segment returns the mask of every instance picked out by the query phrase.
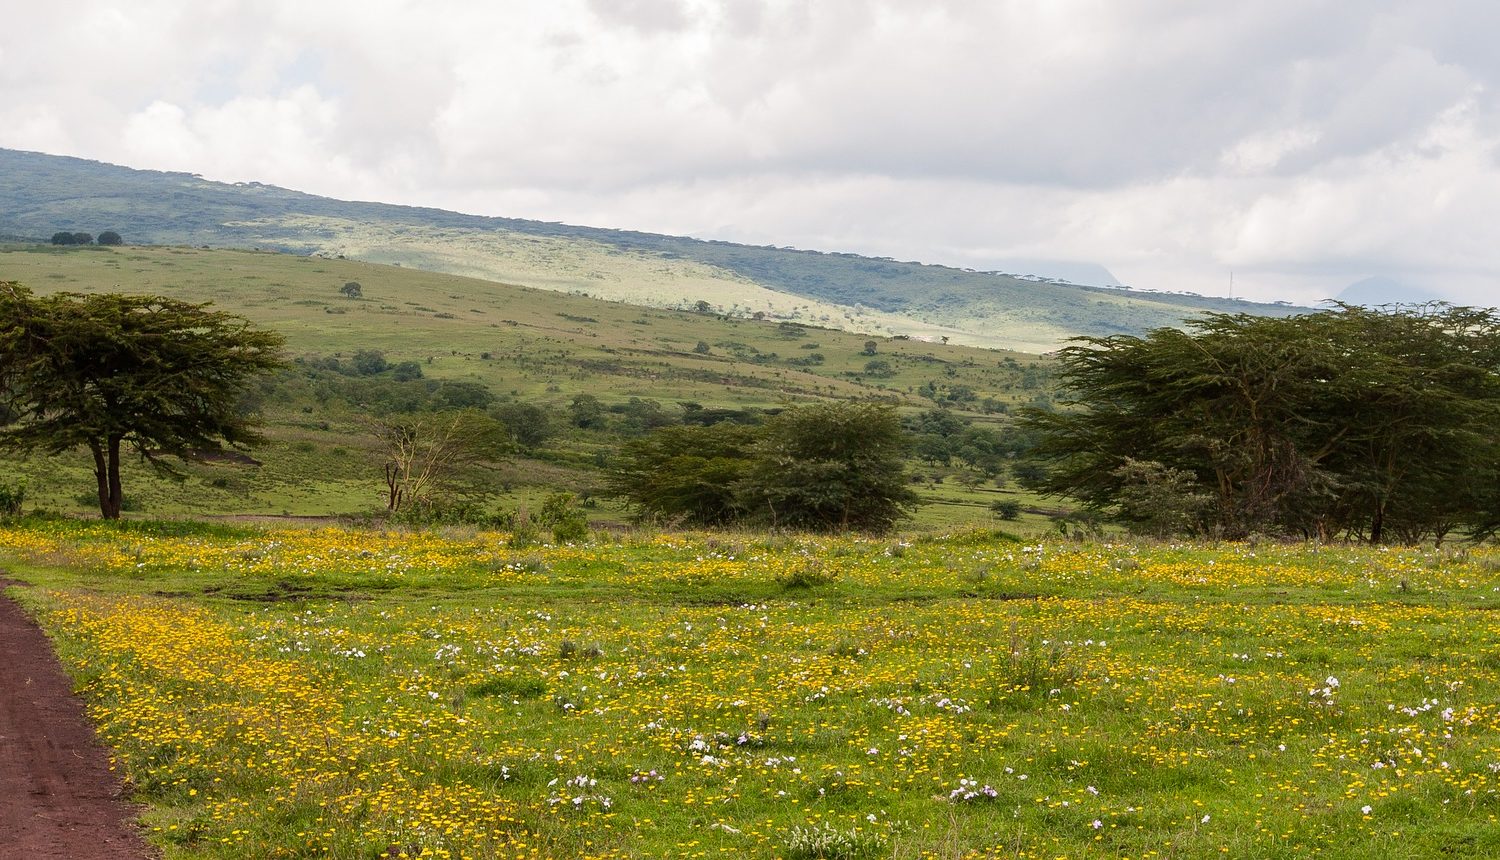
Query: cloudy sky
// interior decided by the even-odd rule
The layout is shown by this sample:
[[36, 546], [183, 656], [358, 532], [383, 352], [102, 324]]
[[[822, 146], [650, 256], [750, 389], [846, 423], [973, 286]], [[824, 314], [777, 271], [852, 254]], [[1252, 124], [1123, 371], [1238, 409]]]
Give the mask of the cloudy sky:
[[988, 269], [1023, 259], [1097, 262], [1133, 286], [1225, 294], [1232, 271], [1238, 296], [1315, 301], [1367, 276], [1384, 276], [1473, 303], [1500, 304], [1500, 7], [1491, 0], [1432, 2], [1282, 0], [1236, 3], [1147, 0], [554, 0], [481, 2], [372, 0], [72, 0], [65, 15], [41, 3], [13, 4], [0, 37], [0, 146], [86, 157], [142, 168], [185, 170], [223, 181], [258, 180], [319, 194], [748, 242], [856, 252]]

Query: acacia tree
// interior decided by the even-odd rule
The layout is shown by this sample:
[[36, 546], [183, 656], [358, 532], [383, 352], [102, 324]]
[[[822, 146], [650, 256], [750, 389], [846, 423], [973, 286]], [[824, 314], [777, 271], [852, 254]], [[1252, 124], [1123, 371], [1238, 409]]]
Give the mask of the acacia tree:
[[[1055, 413], [1030, 410], [1022, 422], [1040, 437], [1032, 455], [1052, 462], [1053, 469], [1030, 483], [1038, 489], [1079, 499], [1086, 507], [1130, 519], [1131, 499], [1140, 497], [1145, 475], [1168, 474], [1186, 491], [1207, 494], [1189, 529], [1233, 538], [1264, 531], [1324, 537], [1340, 534], [1369, 541], [1439, 539], [1460, 527], [1479, 535], [1496, 528], [1495, 489], [1500, 473], [1500, 318], [1492, 311], [1436, 305], [1374, 311], [1350, 306], [1284, 319], [1217, 314], [1189, 323], [1188, 330], [1162, 329], [1141, 337], [1088, 338], [1061, 351], [1062, 375], [1076, 409]], [[1122, 468], [1136, 460], [1151, 469]]]
[[719, 526], [748, 521], [773, 527], [823, 531], [886, 532], [921, 501], [907, 486], [904, 457], [910, 441], [893, 409], [884, 404], [833, 402], [788, 409], [758, 428], [722, 423], [706, 426], [666, 427], [624, 445], [610, 479], [611, 490], [628, 501], [642, 519], [660, 518], [700, 525]]
[[616, 460], [608, 482], [613, 492], [627, 499], [641, 520], [669, 520], [691, 525], [726, 526], [742, 515], [734, 487], [749, 467], [750, 450], [757, 436], [758, 429], [726, 422], [705, 426], [665, 426], [646, 436], [626, 442]]
[[503, 425], [477, 412], [465, 410], [445, 413], [421, 413], [375, 420], [371, 428], [384, 447], [387, 510], [394, 513], [406, 507], [431, 505], [439, 494], [448, 489], [458, 475], [470, 467], [499, 459], [505, 453], [506, 437]]
[[806, 406], [782, 412], [768, 422], [752, 450], [746, 473], [734, 485], [738, 502], [750, 519], [775, 527], [830, 531], [886, 532], [920, 503], [907, 484], [904, 458], [909, 440], [894, 409], [886, 404], [836, 402]]
[[281, 335], [252, 328], [246, 319], [197, 305], [154, 296], [57, 294], [40, 298], [14, 282], [0, 282], [0, 394], [9, 420], [0, 429], [0, 448], [25, 454], [40, 451], [51, 455], [86, 446], [93, 456], [101, 514], [106, 520], [119, 518], [122, 496], [120, 469], [122, 450], [128, 448], [159, 468], [169, 468], [163, 457], [181, 458], [259, 442], [254, 419], [239, 408], [244, 388], [255, 375], [280, 366]]

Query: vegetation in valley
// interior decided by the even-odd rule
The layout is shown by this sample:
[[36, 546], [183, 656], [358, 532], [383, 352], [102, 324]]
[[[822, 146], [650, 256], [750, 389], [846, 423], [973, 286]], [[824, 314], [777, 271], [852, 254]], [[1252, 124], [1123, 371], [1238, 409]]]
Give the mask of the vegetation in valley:
[[[440, 481], [424, 485], [436, 493], [403, 515], [414, 517], [534, 514], [551, 494], [572, 493], [592, 520], [623, 522], [631, 513], [625, 500], [607, 493], [620, 447], [664, 428], [729, 424], [753, 428], [791, 406], [844, 400], [891, 403], [915, 435], [908, 473], [911, 488], [927, 502], [915, 513], [918, 528], [997, 520], [994, 504], [1014, 504], [1022, 530], [1044, 530], [1057, 506], [1019, 488], [1012, 473], [1018, 466], [1007, 415], [1022, 405], [1048, 402], [1054, 385], [1051, 360], [900, 338], [876, 338], [791, 322], [736, 318], [711, 311], [664, 311], [387, 266], [266, 253], [179, 248], [14, 246], [0, 250], [0, 271], [44, 296], [59, 292], [154, 294], [227, 312], [285, 336], [289, 367], [254, 384], [241, 405], [264, 416], [265, 447], [185, 464], [176, 478], [156, 475], [145, 462], [122, 463], [126, 515], [281, 514], [367, 516], [390, 508], [388, 474], [398, 428], [442, 422], [463, 411], [491, 422], [481, 450], [467, 450]], [[98, 508], [86, 455], [10, 460], [11, 474], [0, 483], [21, 486], [33, 508], [80, 512]]]

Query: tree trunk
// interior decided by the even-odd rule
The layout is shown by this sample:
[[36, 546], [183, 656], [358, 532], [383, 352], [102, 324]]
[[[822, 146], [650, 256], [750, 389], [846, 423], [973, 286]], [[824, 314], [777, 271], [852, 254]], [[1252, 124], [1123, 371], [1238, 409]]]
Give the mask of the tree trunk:
[[94, 458], [97, 487], [97, 495], [102, 517], [106, 519], [117, 518], [118, 512], [111, 518], [109, 503], [110, 498], [107, 467], [104, 449], [97, 441], [91, 440], [89, 446]]
[[122, 438], [118, 435], [112, 435], [108, 437], [107, 460], [107, 504], [103, 509], [103, 514], [106, 519], [119, 519], [121, 511], [123, 497], [120, 470], [120, 451]]
[[401, 491], [401, 471], [397, 463], [387, 463], [384, 468], [386, 481], [388, 488], [388, 511], [393, 512], [399, 509], [402, 496]]
[[106, 438], [104, 446], [97, 441], [91, 441], [89, 446], [94, 458], [98, 497], [102, 519], [119, 519], [121, 510], [122, 494], [120, 471], [120, 457], [121, 437], [112, 435]]
[[1384, 528], [1384, 517], [1385, 501], [1382, 499], [1377, 502], [1371, 524], [1369, 539], [1369, 544], [1376, 545], [1382, 543]]

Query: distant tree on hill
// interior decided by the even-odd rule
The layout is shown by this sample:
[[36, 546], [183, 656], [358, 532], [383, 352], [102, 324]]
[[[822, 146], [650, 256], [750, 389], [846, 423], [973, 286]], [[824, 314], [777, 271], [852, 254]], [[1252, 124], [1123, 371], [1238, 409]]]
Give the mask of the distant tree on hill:
[[606, 411], [604, 405], [596, 396], [589, 394], [575, 395], [569, 406], [569, 415], [572, 424], [577, 427], [587, 429], [604, 427]]
[[362, 297], [362, 287], [357, 281], [348, 281], [340, 289], [340, 293], [347, 297], [352, 299]]
[[97, 244], [104, 246], [118, 246], [123, 245], [123, 237], [117, 232], [110, 229], [99, 234], [97, 238]]
[[873, 356], [877, 354], [878, 348], [878, 343], [873, 340], [867, 340], [864, 344], [862, 354], [868, 356]]
[[120, 470], [122, 451], [128, 447], [158, 468], [171, 470], [162, 457], [186, 457], [259, 442], [252, 417], [241, 409], [245, 388], [256, 375], [280, 366], [281, 336], [252, 328], [245, 319], [196, 305], [153, 296], [57, 294], [39, 298], [18, 284], [0, 281], [0, 395], [9, 421], [0, 429], [0, 448], [24, 454], [39, 451], [53, 455], [84, 446], [93, 454], [101, 516], [118, 519], [123, 497]]
[[392, 373], [392, 377], [395, 381], [402, 382], [417, 380], [423, 378], [423, 372], [420, 365], [415, 361], [404, 361], [391, 366]]
[[382, 373], [390, 367], [382, 351], [373, 349], [363, 349], [355, 352], [351, 362], [358, 375], [369, 376]]
[[529, 403], [508, 403], [495, 408], [492, 412], [495, 418], [501, 422], [513, 443], [524, 448], [534, 448], [547, 440], [554, 433], [552, 419], [544, 408]]

